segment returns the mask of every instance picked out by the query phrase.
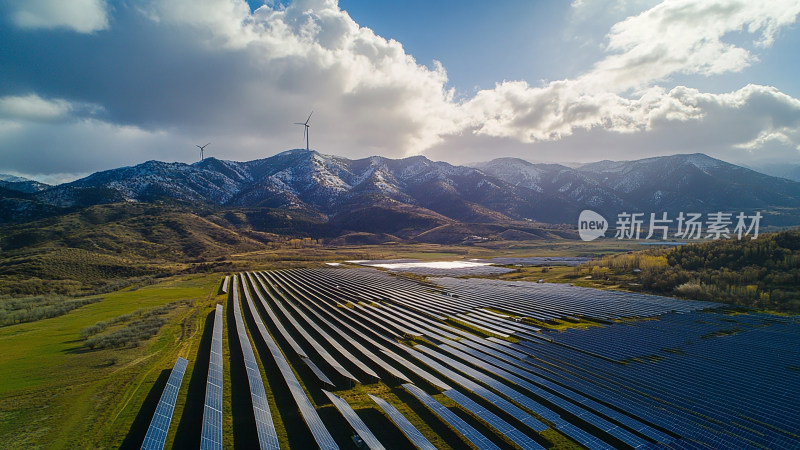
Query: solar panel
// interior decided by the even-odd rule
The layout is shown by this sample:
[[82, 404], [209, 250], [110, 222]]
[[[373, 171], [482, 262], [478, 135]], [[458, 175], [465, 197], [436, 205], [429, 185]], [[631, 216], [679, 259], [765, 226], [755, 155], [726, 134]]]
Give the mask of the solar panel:
[[[577, 441], [600, 446], [607, 433], [615, 445], [669, 444], [680, 437], [705, 446], [748, 446], [783, 447], [785, 438], [800, 434], [800, 424], [795, 419], [800, 397], [800, 383], [790, 383], [800, 352], [794, 351], [800, 330], [789, 318], [782, 325], [764, 316], [750, 313], [733, 317], [711, 312], [690, 312], [700, 307], [714, 307], [714, 303], [685, 301], [655, 296], [592, 290], [562, 285], [449, 279], [433, 280], [460, 298], [448, 297], [414, 281], [365, 269], [304, 269], [279, 272], [278, 280], [291, 280], [279, 288], [291, 293], [295, 285], [311, 299], [312, 308], [338, 316], [377, 342], [456, 386], [460, 383], [414, 359], [404, 345], [387, 341], [406, 330], [425, 335], [433, 344], [446, 343], [452, 348], [439, 347], [438, 351], [479, 371], [486, 363], [464, 358], [465, 354], [487, 361], [499, 369], [483, 373], [497, 380], [473, 378], [472, 372], [463, 374], [526, 409], [548, 419]], [[504, 315], [525, 316], [538, 319], [578, 317], [585, 319], [659, 315], [657, 320], [633, 321], [555, 333], [512, 320]], [[465, 331], [446, 326], [443, 319], [460, 315], [486, 328], [514, 330], [518, 343], [478, 338]], [[723, 339], [700, 339], [723, 327], [737, 327], [742, 332]], [[410, 375], [408, 367], [389, 361]], [[611, 363], [637, 357], [625, 365]], [[387, 359], [371, 345], [364, 344], [382, 358]], [[352, 309], [347, 302], [363, 302]], [[475, 397], [482, 406], [496, 410]]]
[[[311, 291], [315, 290], [299, 279], [293, 279], [294, 283], [290, 285], [279, 285], [285, 290], [290, 290], [298, 295], [294, 297], [300, 305], [306, 306], [311, 314], [331, 325], [335, 322], [337, 326], [332, 328], [335, 333], [347, 340], [363, 354], [396, 378], [406, 382], [410, 381], [406, 375], [377, 356], [358, 341], [362, 340], [368, 344], [377, 347], [382, 353], [398, 363], [401, 367], [410, 370], [438, 387], [449, 389], [447, 385], [389, 349], [340, 318], [350, 314], [361, 317], [361, 309], [341, 308], [326, 308], [320, 303], [325, 303]], [[387, 344], [402, 348], [396, 341], [389, 339], [372, 329], [367, 328]], [[354, 340], [337, 327], [343, 327], [355, 334], [358, 339]], [[273, 273], [277, 281], [284, 280]], [[322, 314], [327, 315], [330, 320], [323, 319]], [[305, 292], [298, 292], [295, 287]]]
[[267, 346], [287, 385], [294, 400], [298, 407], [303, 418], [317, 443], [320, 448], [325, 450], [332, 449], [338, 449], [337, 445], [320, 418], [316, 410], [309, 400], [277, 343], [273, 339], [266, 328], [257, 311], [253, 302], [248, 300], [248, 307], [255, 322], [260, 335]]
[[[238, 337], [242, 351], [250, 388], [253, 411], [255, 419], [260, 449], [279, 449], [278, 438], [271, 414], [261, 374], [249, 339], [246, 330], [240, 308], [237, 282], [234, 278], [233, 289], [233, 307]], [[251, 301], [246, 282], [242, 279], [242, 286], [246, 297]]]
[[159, 450], [163, 449], [167, 436], [177, 397], [188, 362], [185, 358], [179, 357], [174, 365], [155, 412], [145, 436], [141, 449], [145, 450]]
[[325, 395], [330, 399], [333, 404], [345, 418], [357, 434], [371, 450], [385, 449], [385, 448], [356, 413], [344, 399], [326, 390], [322, 390]]
[[[417, 352], [415, 356], [447, 377], [495, 405], [520, 421], [533, 431], [540, 432], [548, 428], [547, 426], [520, 408], [495, 393]], [[510, 398], [518, 402], [523, 398], [519, 393], [474, 369], [459, 363], [446, 356], [419, 344], [418, 348], [466, 374], [488, 384]]]
[[224, 278], [221, 290], [224, 293], [228, 293], [228, 289], [230, 280], [230, 276], [225, 276], [225, 278]]
[[407, 391], [413, 395], [432, 411], [460, 433], [477, 447], [481, 449], [500, 449], [496, 445], [451, 411], [421, 389], [413, 384], [408, 383], [402, 385]]
[[344, 377], [352, 380], [358, 383], [362, 382], [352, 374], [329, 353], [290, 313], [278, 300], [274, 304], [289, 321], [307, 342], [317, 353], [325, 361], [337, 372]]
[[543, 449], [545, 448], [538, 444], [526, 435], [501, 418], [481, 406], [463, 394], [455, 390], [444, 391], [444, 395], [453, 400], [471, 413], [499, 431], [503, 435], [524, 449]]
[[421, 368], [394, 352], [387, 350], [381, 350], [384, 354], [396, 361], [404, 367], [412, 372], [432, 385], [444, 390], [452, 388], [447, 384], [427, 371]]
[[[298, 306], [288, 300], [286, 304], [313, 329], [339, 353], [364, 373], [376, 379], [381, 379], [376, 372], [345, 348], [339, 341], [335, 339], [316, 322], [306, 315]], [[344, 333], [331, 323], [322, 317], [316, 316], [321, 323], [341, 336], [344, 336]], [[268, 276], [273, 276], [273, 273], [267, 273]], [[356, 346], [357, 342], [353, 341], [352, 344]]]
[[208, 375], [205, 398], [200, 449], [223, 449], [222, 434], [222, 411], [223, 379], [222, 342], [223, 320], [223, 306], [217, 303], [214, 321]]
[[[325, 311], [330, 320], [323, 317], [321, 313], [309, 305], [315, 304], [313, 299], [315, 296], [297, 283], [297, 280], [292, 280], [296, 283], [286, 287], [291, 289], [297, 294], [295, 297], [300, 304], [308, 308], [309, 312], [315, 317], [324, 323], [328, 324], [334, 332], [347, 341], [368, 359], [396, 378], [406, 382], [410, 381], [405, 374], [383, 360], [360, 343], [360, 340], [377, 345], [373, 340], [357, 329], [345, 322], [338, 317]], [[340, 326], [345, 328], [355, 335], [357, 339], [353, 339], [340, 328]]]
[[[511, 365], [492, 357], [470, 349], [458, 343], [453, 343], [449, 345], [441, 345], [441, 349], [476, 366], [490, 367], [493, 373], [548, 400], [579, 417], [583, 420], [612, 435], [629, 445], [635, 447], [646, 444], [644, 440], [592, 413], [586, 410], [587, 404], [590, 400], [580, 395], [559, 387], [540, 378], [522, 371], [518, 371]], [[555, 418], [548, 415], [553, 413], [537, 403], [524, 397], [520, 396], [513, 399], [543, 417], [550, 419]], [[560, 393], [580, 403], [581, 407], [554, 395], [548, 393], [541, 388], [508, 371], [515, 371], [523, 376], [555, 389]], [[458, 347], [465, 351], [459, 350], [453, 347]]]
[[399, 410], [385, 400], [381, 398], [368, 394], [371, 399], [376, 402], [381, 409], [388, 415], [390, 419], [412, 443], [416, 447], [421, 450], [436, 450], [436, 447], [426, 438], [422, 434]]

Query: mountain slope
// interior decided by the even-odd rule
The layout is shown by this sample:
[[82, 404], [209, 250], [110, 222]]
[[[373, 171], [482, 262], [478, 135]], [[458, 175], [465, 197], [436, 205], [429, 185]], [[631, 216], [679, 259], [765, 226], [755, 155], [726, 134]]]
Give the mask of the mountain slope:
[[0, 174], [0, 188], [26, 193], [33, 193], [42, 191], [50, 187], [50, 185], [22, 177], [5, 174]]
[[682, 154], [631, 161], [602, 161], [573, 168], [555, 164], [532, 164], [521, 159], [504, 158], [477, 165], [482, 171], [515, 185], [554, 195], [561, 195], [570, 202], [563, 205], [571, 211], [573, 219], [577, 216], [575, 209], [593, 209], [611, 218], [622, 212], [696, 212], [705, 213], [721, 211], [742, 212], [764, 211], [772, 225], [797, 224], [800, 205], [800, 183], [769, 176], [700, 154]]
[[576, 170], [592, 178], [602, 185], [616, 192], [638, 207], [650, 206], [669, 211], [716, 208], [722, 210], [732, 208], [761, 208], [767, 206], [800, 206], [800, 184], [763, 174], [700, 154], [687, 154], [620, 162], [605, 161], [584, 165]]
[[473, 167], [456, 166], [418, 156], [395, 160], [377, 156], [355, 160], [303, 150], [290, 150], [267, 158], [246, 162], [224, 161], [211, 158], [192, 164], [153, 162], [96, 173], [80, 180], [30, 193], [9, 190], [0, 186], [0, 208], [6, 221], [29, 220], [92, 205], [123, 202], [163, 203], [216, 208], [275, 209], [293, 211], [329, 224], [327, 233], [346, 232], [375, 232], [410, 237], [427, 229], [458, 223], [507, 223], [528, 219], [540, 222], [573, 224], [582, 209], [591, 209], [611, 218], [622, 212], [746, 212], [763, 211], [769, 225], [788, 225], [800, 223], [800, 183], [769, 176], [699, 154], [666, 156], [632, 161], [602, 161], [573, 168], [556, 164], [532, 164], [521, 159], [501, 158]]

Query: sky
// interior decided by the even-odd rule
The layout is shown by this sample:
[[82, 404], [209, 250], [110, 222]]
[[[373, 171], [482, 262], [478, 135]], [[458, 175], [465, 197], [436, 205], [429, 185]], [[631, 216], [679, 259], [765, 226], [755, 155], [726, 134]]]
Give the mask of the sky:
[[572, 1], [374, 0], [71, 0], [0, 0], [0, 172], [57, 184], [100, 171], [152, 160], [194, 162], [201, 156], [195, 146], [210, 143], [204, 155], [241, 161], [267, 157], [288, 149], [305, 147], [302, 123], [311, 112], [309, 139], [312, 150], [356, 159], [376, 155], [397, 158], [419, 155], [460, 165], [506, 156], [537, 162], [585, 162], [601, 160], [629, 160], [661, 155], [701, 152], [726, 161], [750, 166], [800, 164], [800, 32], [800, 0], [703, 0], [576, 0]]

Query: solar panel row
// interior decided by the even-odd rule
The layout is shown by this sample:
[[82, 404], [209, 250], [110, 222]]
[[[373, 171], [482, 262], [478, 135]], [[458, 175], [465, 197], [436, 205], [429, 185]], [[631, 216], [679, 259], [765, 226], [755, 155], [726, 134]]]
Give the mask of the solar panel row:
[[329, 399], [340, 413], [344, 416], [347, 421], [356, 433], [371, 450], [386, 449], [370, 430], [360, 417], [356, 413], [344, 399], [324, 389], [323, 392]]
[[200, 449], [214, 450], [223, 448], [222, 427], [223, 364], [222, 355], [223, 307], [217, 303], [215, 314], [210, 355], [210, 359], [206, 389]]
[[160, 450], [164, 447], [172, 417], [177, 397], [188, 363], [186, 359], [179, 357], [175, 363], [159, 401], [141, 447], [144, 450]]
[[438, 416], [456, 430], [475, 446], [480, 449], [499, 449], [499, 447], [459, 417], [421, 389], [413, 384], [408, 383], [402, 385], [407, 391], [413, 395]]
[[[272, 418], [266, 393], [258, 364], [245, 328], [245, 324], [242, 315], [239, 302], [237, 279], [234, 279], [233, 288], [233, 308], [237, 333], [247, 373], [251, 396], [251, 400], [259, 441], [259, 446], [261, 450], [272, 449], [279, 449], [277, 433]], [[247, 284], [243, 279], [242, 288], [248, 302], [252, 302]]]
[[390, 419], [412, 443], [417, 448], [421, 450], [436, 450], [436, 448], [399, 410], [385, 400], [370, 394], [367, 395], [385, 412]]
[[322, 421], [314, 407], [306, 395], [280, 348], [270, 335], [252, 301], [247, 301], [248, 307], [263, 341], [266, 345], [278, 368], [306, 424], [319, 447], [326, 450], [339, 448]]
[[224, 293], [228, 293], [230, 278], [230, 276], [225, 276], [225, 277], [222, 284], [221, 291]]

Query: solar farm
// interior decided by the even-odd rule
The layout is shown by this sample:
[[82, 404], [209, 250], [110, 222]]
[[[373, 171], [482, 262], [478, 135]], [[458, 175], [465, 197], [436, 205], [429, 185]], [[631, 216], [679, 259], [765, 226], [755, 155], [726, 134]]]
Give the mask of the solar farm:
[[[333, 267], [246, 272], [223, 278], [219, 289], [228, 296], [207, 319], [212, 322], [210, 343], [201, 345], [205, 390], [201, 428], [196, 430], [201, 448], [223, 448], [223, 429], [246, 430], [246, 437], [233, 435], [235, 448], [482, 448], [675, 448], [797, 448], [800, 443], [800, 325], [794, 317], [725, 310], [721, 304], [554, 284], [441, 277], [423, 281], [370, 268]], [[188, 360], [177, 359], [140, 448], [162, 449], [170, 432], [175, 437], [174, 414]], [[232, 392], [237, 405], [231, 417], [225, 417], [223, 393]], [[542, 325], [552, 320], [577, 325], [560, 332]], [[238, 365], [228, 380], [223, 377], [224, 365]], [[223, 347], [223, 335], [230, 336], [228, 350]], [[239, 389], [225, 391], [227, 382]]]

